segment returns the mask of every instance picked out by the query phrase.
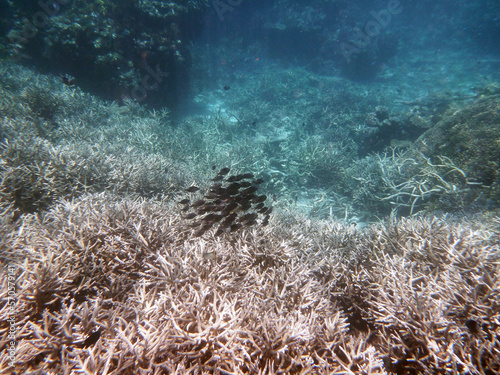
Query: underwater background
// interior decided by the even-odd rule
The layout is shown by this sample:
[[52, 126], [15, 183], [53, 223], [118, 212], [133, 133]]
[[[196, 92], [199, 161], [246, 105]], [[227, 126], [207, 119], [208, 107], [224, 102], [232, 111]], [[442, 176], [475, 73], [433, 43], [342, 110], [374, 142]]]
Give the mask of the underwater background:
[[83, 2], [68, 0], [0, 1], [0, 374], [499, 374], [500, 367], [500, 2], [494, 1], [203, 0], [90, 0]]

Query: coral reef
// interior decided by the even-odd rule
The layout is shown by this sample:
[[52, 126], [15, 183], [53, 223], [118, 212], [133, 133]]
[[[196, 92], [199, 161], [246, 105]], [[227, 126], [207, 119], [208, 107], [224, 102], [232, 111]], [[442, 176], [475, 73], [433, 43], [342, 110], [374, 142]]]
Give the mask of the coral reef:
[[[25, 69], [12, 66], [5, 69], [3, 100], [0, 109], [3, 119], [0, 129], [2, 140], [0, 148], [1, 164], [0, 197], [2, 201], [12, 205], [21, 212], [37, 212], [48, 208], [61, 197], [69, 198], [92, 192], [113, 191], [117, 194], [135, 194], [146, 197], [164, 194], [166, 186], [179, 186], [187, 184], [175, 169], [167, 175], [164, 170], [175, 163], [168, 157], [166, 133], [162, 125], [169, 113], [153, 113], [146, 122], [138, 118], [145, 110], [137, 106], [119, 107], [115, 104], [102, 102], [76, 89], [72, 89], [53, 78], [37, 76]], [[38, 81], [37, 85], [25, 85], [26, 89], [22, 90], [23, 82]], [[9, 82], [8, 76], [17, 78]]]
[[[222, 238], [192, 238], [183, 228], [177, 210], [166, 201], [118, 199], [108, 194], [85, 195], [74, 201], [60, 201], [40, 220], [34, 215], [25, 215], [15, 231], [11, 231], [2, 243], [3, 260], [16, 268], [16, 296], [17, 358], [13, 371], [24, 372], [40, 370], [61, 373], [72, 371], [115, 374], [220, 373], [317, 373], [416, 374], [428, 372], [449, 372], [494, 374], [500, 370], [500, 321], [498, 301], [500, 296], [498, 222], [474, 227], [467, 223], [450, 224], [437, 219], [407, 219], [359, 231], [352, 227], [329, 223], [313, 222], [289, 212], [279, 212], [265, 229], [244, 231]], [[1, 347], [7, 343], [7, 305], [2, 303]], [[3, 369], [10, 368], [3, 350], [0, 362]]]
[[[395, 211], [416, 211], [443, 207], [443, 200], [465, 203], [471, 182], [461, 161], [414, 147], [357, 159], [352, 140], [344, 146], [342, 137], [349, 133], [338, 124], [317, 124], [319, 137], [304, 137], [308, 130], [276, 109], [272, 122], [282, 124], [274, 139], [260, 129], [239, 132], [244, 121], [221, 109], [204, 122], [192, 117], [172, 127], [168, 112], [150, 111], [129, 101], [125, 106], [103, 102], [53, 77], [45, 77], [16, 66], [2, 66], [0, 114], [0, 371], [8, 373], [198, 374], [202, 373], [265, 374], [389, 374], [454, 373], [494, 375], [500, 371], [500, 219], [482, 207], [461, 218], [421, 216], [398, 218]], [[196, 187], [214, 187], [213, 171], [229, 164], [232, 172], [220, 187], [226, 189], [230, 178], [251, 179], [247, 172], [267, 180], [262, 192], [273, 199], [273, 214], [263, 213], [266, 226], [243, 226], [232, 233], [209, 227], [197, 238], [187, 226], [178, 202]], [[479, 100], [456, 113], [494, 117], [483, 104], [494, 102], [494, 98]], [[391, 213], [391, 218], [371, 224], [350, 218], [355, 214]], [[313, 193], [318, 195], [308, 216], [300, 206]], [[300, 194], [301, 180], [321, 187], [322, 174], [329, 190], [311, 187]], [[325, 163], [339, 162], [329, 175]], [[222, 168], [215, 178], [226, 179], [227, 168]], [[449, 122], [446, 113], [436, 129]], [[333, 219], [345, 210], [343, 223]], [[342, 104], [354, 99], [346, 91]], [[14, 360], [6, 349], [15, 347]], [[258, 204], [253, 196], [251, 208]]]

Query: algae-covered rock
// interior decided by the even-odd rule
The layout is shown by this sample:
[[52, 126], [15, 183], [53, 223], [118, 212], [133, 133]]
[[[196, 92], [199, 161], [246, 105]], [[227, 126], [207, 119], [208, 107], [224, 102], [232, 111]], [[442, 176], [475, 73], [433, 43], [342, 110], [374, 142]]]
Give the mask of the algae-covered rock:
[[497, 185], [500, 181], [499, 171], [500, 155], [500, 95], [480, 96], [472, 105], [456, 111], [445, 114], [440, 122], [421, 136], [416, 143], [422, 152], [428, 156], [443, 155], [452, 159], [457, 167], [461, 168], [469, 178], [469, 182], [479, 183], [485, 186]]

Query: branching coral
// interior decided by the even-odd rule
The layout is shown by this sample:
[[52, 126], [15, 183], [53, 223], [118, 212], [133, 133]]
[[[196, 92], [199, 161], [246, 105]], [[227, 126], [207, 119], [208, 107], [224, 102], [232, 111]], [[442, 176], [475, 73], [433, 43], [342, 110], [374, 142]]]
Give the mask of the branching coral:
[[[466, 177], [465, 173], [454, 165], [453, 161], [445, 156], [437, 156], [437, 163], [433, 163], [430, 159], [419, 153], [416, 154], [415, 158], [411, 156], [400, 155], [396, 156], [393, 150], [393, 154], [388, 162], [387, 156], [381, 157], [380, 155], [378, 164], [382, 172], [382, 179], [388, 190], [389, 190], [385, 197], [380, 197], [381, 200], [390, 200], [395, 208], [408, 206], [412, 215], [416, 207], [420, 203], [428, 200], [432, 197], [437, 195], [456, 194], [458, 189], [455, 181], [460, 177], [462, 181], [462, 185], [465, 185]], [[411, 176], [408, 180], [401, 182], [397, 181], [405, 176]]]
[[[16, 265], [17, 371], [78, 371], [128, 374], [147, 373], [279, 373], [400, 374], [438, 371], [481, 372], [489, 374], [499, 370], [498, 301], [500, 284], [498, 264], [500, 250], [494, 236], [499, 230], [493, 226], [472, 229], [467, 223], [451, 225], [439, 220], [409, 219], [362, 230], [329, 223], [318, 225], [297, 217], [292, 220], [280, 211], [267, 228], [237, 232], [231, 239], [207, 235], [202, 238], [191, 238], [184, 230], [176, 207], [167, 202], [119, 199], [110, 195], [87, 195], [76, 201], [61, 201], [40, 220], [34, 215], [25, 215], [22, 220], [22, 234], [8, 237], [9, 262]], [[0, 330], [4, 346], [9, 326], [3, 324]], [[8, 314], [5, 304], [1, 306], [2, 322]], [[287, 223], [278, 230], [274, 219]], [[3, 351], [2, 368], [9, 368]]]
[[347, 190], [351, 192], [355, 207], [366, 207], [378, 213], [389, 214], [391, 208], [395, 215], [407, 214], [411, 215], [420, 212], [434, 212], [439, 210], [457, 212], [467, 212], [474, 209], [473, 203], [483, 195], [488, 195], [491, 189], [478, 183], [471, 181], [463, 170], [456, 166], [453, 160], [443, 155], [438, 155], [431, 158], [416, 150], [399, 151], [393, 148], [391, 153], [387, 154], [371, 156], [358, 160], [344, 170], [344, 178]]

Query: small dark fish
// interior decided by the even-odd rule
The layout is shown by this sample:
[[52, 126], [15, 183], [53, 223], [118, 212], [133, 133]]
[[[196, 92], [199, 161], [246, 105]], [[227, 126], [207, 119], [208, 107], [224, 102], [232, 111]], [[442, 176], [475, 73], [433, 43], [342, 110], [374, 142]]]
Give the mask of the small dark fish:
[[241, 204], [247, 204], [247, 203], [251, 204], [254, 198], [256, 197], [255, 194], [249, 194], [247, 195], [240, 195], [236, 197], [235, 196], [235, 201], [236, 201]]
[[269, 224], [269, 220], [268, 219], [264, 219], [261, 224], [261, 226], [267, 226]]
[[223, 233], [224, 233], [225, 230], [224, 229], [222, 226], [219, 226], [218, 230], [215, 232], [215, 236], [219, 236]]
[[198, 208], [197, 212], [199, 213], [197, 214], [203, 214], [209, 212], [215, 211], [216, 207], [215, 205], [211, 204], [206, 204]]
[[242, 174], [235, 175], [228, 177], [228, 179], [229, 182], [234, 182], [239, 181], [245, 179], [249, 179], [254, 177], [255, 176], [251, 173], [246, 173]]
[[192, 219], [196, 217], [198, 215], [195, 213], [190, 213], [186, 215], [185, 214], [184, 219]]
[[196, 228], [196, 227], [200, 226], [201, 223], [199, 222], [194, 222], [188, 225], [188, 226], [192, 228]]
[[223, 190], [221, 194], [219, 194], [219, 199], [222, 201], [231, 201], [231, 195], [226, 191], [228, 190], [224, 189]]
[[186, 198], [181, 200], [178, 202], [181, 204], [188, 204], [190, 201], [190, 199]]
[[190, 208], [190, 206], [188, 205], [184, 207], [180, 210], [183, 212], [185, 212], [189, 210]]
[[254, 209], [259, 210], [263, 208], [264, 207], [264, 203], [262, 202], [259, 203], [254, 206]]
[[258, 189], [258, 187], [254, 186], [250, 186], [252, 187], [249, 187], [241, 191], [241, 194], [246, 195], [251, 194], [257, 191]]
[[254, 202], [255, 203], [259, 203], [264, 202], [267, 198], [267, 196], [265, 195], [262, 195], [258, 196], [253, 200]]
[[201, 199], [199, 200], [198, 200], [191, 204], [191, 207], [194, 208], [198, 207], [206, 203], [205, 200]]
[[252, 221], [245, 222], [246, 227], [247, 226], [251, 226], [256, 224], [257, 223], [256, 220], [250, 220]]
[[195, 186], [191, 186], [188, 188], [184, 190], [187, 192], [195, 192], [199, 190], [199, 188]]
[[214, 223], [221, 220], [222, 218], [222, 216], [217, 214], [211, 213], [209, 214], [207, 214], [203, 219], [204, 222], [209, 222]]
[[245, 211], [251, 208], [252, 204], [251, 206], [251, 203], [246, 202], [242, 204], [241, 203], [240, 209], [241, 207], [241, 210]]
[[247, 200], [254, 202], [255, 198], [257, 197], [256, 195], [252, 193], [253, 194], [244, 195], [244, 198]]
[[226, 193], [229, 195], [234, 195], [238, 193], [239, 189], [239, 183], [236, 182], [231, 184], [225, 189], [225, 193]]
[[215, 211], [222, 211], [220, 212], [224, 211], [227, 205], [227, 204], [219, 202], [216, 202], [218, 201], [214, 202], [215, 206], [216, 204]]
[[205, 223], [200, 229], [205, 231], [209, 229], [213, 226], [213, 223]]
[[241, 224], [237, 223], [230, 226], [230, 232], [234, 232], [241, 228], [242, 226]]
[[236, 202], [240, 203], [247, 200], [245, 196], [238, 194], [234, 196], [233, 195], [232, 199], [235, 203]]
[[241, 217], [241, 221], [253, 221], [257, 218], [258, 214], [256, 213], [248, 213], [250, 214], [246, 214]]
[[213, 223], [214, 221], [214, 223], [219, 221], [225, 216], [220, 215], [216, 215], [212, 220]]
[[217, 176], [213, 178], [212, 181], [220, 181], [224, 179], [224, 175], [219, 175], [221, 174], [217, 175], [215, 175]]
[[217, 173], [220, 175], [227, 175], [229, 173], [230, 169], [231, 168], [226, 167], [224, 168], [223, 168]]
[[222, 227], [227, 227], [231, 225], [235, 219], [237, 215], [235, 214], [229, 214], [220, 225]]
[[226, 91], [229, 90], [231, 87], [227, 85], [226, 85], [222, 88]]
[[253, 184], [260, 184], [264, 182], [265, 182], [265, 180], [261, 178], [260, 178], [253, 180]]
[[253, 176], [254, 175], [250, 173], [247, 173], [243, 174], [235, 175], [228, 177], [227, 181], [230, 182], [235, 182], [248, 178], [252, 178]]
[[237, 195], [238, 193], [238, 188], [234, 189], [228, 190], [226, 192], [228, 197], [233, 197]]
[[208, 199], [212, 199], [217, 198], [218, 195], [212, 192], [209, 193], [204, 196], [204, 198]]
[[273, 207], [269, 207], [269, 208], [267, 212], [267, 216], [269, 216], [273, 210]]
[[244, 181], [240, 182], [240, 187], [244, 188], [252, 186], [253, 185], [249, 182], [247, 181]]
[[220, 182], [215, 182], [210, 189], [210, 192], [217, 193], [219, 193], [222, 188], [222, 183]]
[[236, 202], [232, 202], [228, 204], [227, 204], [223, 210], [225, 213], [227, 210], [228, 215], [230, 213], [238, 207], [238, 204]]

